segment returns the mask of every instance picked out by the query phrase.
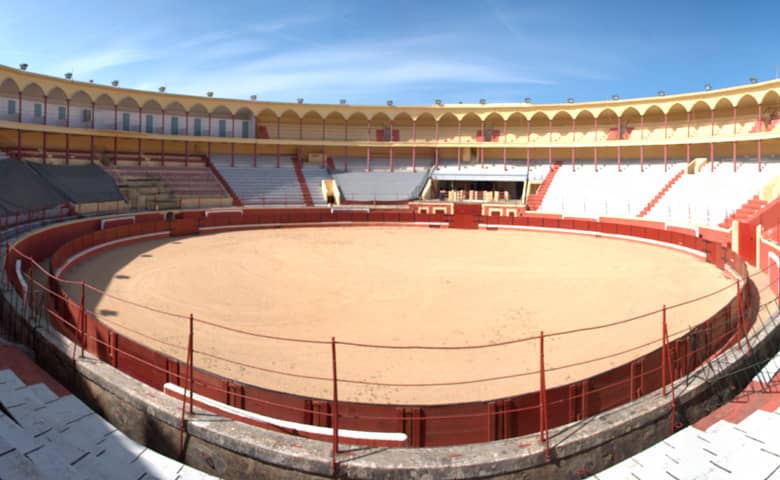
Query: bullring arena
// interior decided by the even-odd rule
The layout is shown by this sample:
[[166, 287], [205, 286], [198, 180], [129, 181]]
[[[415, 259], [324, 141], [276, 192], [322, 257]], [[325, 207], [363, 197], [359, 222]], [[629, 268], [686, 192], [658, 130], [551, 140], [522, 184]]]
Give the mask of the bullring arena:
[[[0, 67], [0, 231], [2, 242], [0, 334], [28, 349], [53, 391], [73, 393], [54, 398], [26, 374], [0, 370], [0, 447], [14, 434], [17, 470], [56, 468], [74, 478], [123, 471], [128, 478], [165, 475], [151, 462], [107, 460], [143, 452], [184, 478], [325, 478], [643, 478], [707, 476], [716, 468], [742, 479], [747, 468], [780, 467], [771, 435], [754, 431], [768, 455], [737, 466], [750, 445], [734, 417], [720, 413], [774, 392], [780, 331], [777, 327], [780, 260], [780, 118], [780, 81], [772, 81], [679, 95], [568, 104], [436, 104], [416, 107], [288, 104], [147, 92], [38, 75], [23, 68]], [[78, 414], [56, 405], [79, 398]], [[81, 419], [101, 417], [92, 427], [74, 428]], [[33, 462], [37, 451], [46, 452], [47, 464]], [[684, 441], [678, 452], [658, 451]]]
[[[69, 270], [66, 278], [85, 282], [105, 292], [87, 294], [86, 309], [125, 335], [185, 361], [188, 313], [195, 313], [195, 341], [203, 355], [195, 355], [194, 364], [227, 377], [274, 390], [325, 399], [331, 397], [331, 383], [253, 371], [231, 362], [246, 363], [289, 373], [329, 378], [330, 337], [370, 347], [340, 349], [339, 375], [344, 378], [386, 384], [416, 384], [421, 387], [346, 384], [339, 389], [340, 400], [384, 404], [428, 404], [481, 401], [537, 391], [538, 332], [551, 334], [637, 318], [612, 329], [577, 332], [550, 338], [545, 351], [550, 388], [599, 373], [654, 350], [661, 329], [659, 297], [668, 300], [669, 306], [712, 293], [706, 299], [667, 310], [669, 330], [688, 332], [691, 319], [708, 319], [734, 297], [734, 280], [710, 264], [684, 252], [629, 241], [549, 233], [378, 227], [242, 231], [144, 242], [102, 252]], [[369, 345], [402, 347], [416, 345], [450, 347], [450, 351], [372, 349]], [[326, 341], [324, 345], [253, 338], [252, 332], [283, 338]], [[132, 333], [154, 331], [158, 340], [179, 344], [177, 348]], [[79, 294], [78, 284], [65, 290], [75, 299]], [[460, 350], [458, 346], [492, 345], [496, 347]], [[179, 318], [166, 318], [155, 311], [176, 312]], [[532, 261], [515, 252], [536, 251]], [[485, 372], [505, 380], [482, 381]], [[450, 387], [425, 384], [464, 382]], [[594, 362], [594, 351], [609, 358]], [[507, 340], [534, 339], [501, 346]], [[555, 367], [588, 362], [556, 371]], [[220, 324], [239, 331], [219, 329]]]

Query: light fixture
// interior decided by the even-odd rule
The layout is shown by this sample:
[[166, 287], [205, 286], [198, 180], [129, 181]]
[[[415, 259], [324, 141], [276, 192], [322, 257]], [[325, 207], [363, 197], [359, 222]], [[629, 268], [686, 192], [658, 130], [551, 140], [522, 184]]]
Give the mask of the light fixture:
[[257, 99], [257, 95], [253, 95], [255, 94], [251, 95], [250, 99], [253, 101], [256, 101]]
[[205, 94], [210, 98], [213, 97], [214, 94], [213, 91], [209, 91]]
[[70, 72], [68, 72], [64, 74], [65, 79], [70, 80], [72, 80], [73, 74]]
[[616, 101], [620, 99], [620, 96], [616, 94], [613, 94], [611, 99]]
[[705, 91], [708, 91], [712, 90], [712, 87], [710, 83], [706, 83], [704, 86]]
[[164, 86], [160, 86], [158, 90], [159, 90], [160, 93], [165, 93], [166, 89], [166, 87]]
[[485, 105], [487, 103], [486, 100], [487, 99], [481, 98], [479, 101], [480, 105]]
[[297, 98], [297, 103], [299, 104], [303, 104], [304, 100], [303, 98]]
[[435, 99], [435, 104], [438, 106], [442, 106], [443, 104], [442, 100], [440, 99]]
[[394, 104], [393, 100], [387, 100], [386, 104], [388, 105], [386, 106], [392, 107]]
[[92, 79], [90, 79], [89, 82], [90, 84], [94, 84], [94, 80]]
[[113, 80], [111, 83], [112, 86], [114, 87], [118, 87], [119, 85], [119, 81], [117, 80]]
[[28, 68], [28, 64], [26, 63], [21, 63], [19, 66], [19, 67], [22, 71], [26, 71]]
[[572, 104], [574, 103], [574, 98], [572, 97], [568, 97], [567, 102], [567, 103]]
[[340, 105], [345, 105], [347, 104], [347, 100], [345, 99], [340, 99], [339, 102]]
[[524, 102], [524, 103], [529, 104], [530, 104], [532, 100], [531, 97], [525, 97]]
[[758, 79], [755, 77], [750, 77], [750, 79], [749, 79], [751, 84], [754, 84], [758, 82]]
[[665, 96], [665, 92], [664, 90], [660, 90], [657, 92], [658, 96]]

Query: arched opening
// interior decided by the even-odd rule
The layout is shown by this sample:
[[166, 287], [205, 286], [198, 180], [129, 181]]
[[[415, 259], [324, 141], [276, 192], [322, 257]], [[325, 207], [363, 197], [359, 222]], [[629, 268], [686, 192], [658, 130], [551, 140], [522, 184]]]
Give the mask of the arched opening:
[[291, 110], [287, 110], [279, 116], [278, 123], [279, 139], [299, 139], [301, 136], [301, 120], [298, 114]]
[[165, 106], [164, 110], [165, 112], [165, 133], [172, 135], [185, 135], [186, 133], [185, 119], [187, 115], [187, 111], [181, 103], [177, 102], [171, 102]]
[[21, 106], [22, 112], [22, 121], [26, 123], [44, 124], [44, 92], [41, 87], [34, 83], [30, 83], [22, 91], [22, 102]]
[[691, 107], [690, 122], [690, 136], [695, 137], [710, 136], [712, 131], [712, 110], [706, 102], [702, 101], [698, 101]]
[[234, 124], [233, 119], [233, 112], [225, 106], [221, 105], [213, 109], [211, 113], [211, 131], [209, 135], [219, 137], [229, 137], [233, 136], [233, 128]]
[[733, 105], [728, 98], [721, 98], [715, 105], [714, 110], [714, 120], [715, 124], [714, 131], [714, 135], [730, 135], [734, 133], [735, 125], [733, 121]]
[[458, 142], [460, 132], [458, 127], [459, 123], [457, 118], [454, 114], [447, 112], [439, 118], [437, 122], [438, 126], [438, 132], [434, 131], [434, 141], [438, 140], [440, 142]]
[[365, 141], [369, 138], [368, 125], [368, 120], [367, 116], [360, 112], [352, 113], [347, 120], [348, 126], [348, 140], [355, 141]]
[[413, 124], [411, 116], [405, 112], [401, 112], [392, 119], [393, 137], [393, 141], [402, 141], [406, 142], [412, 140], [412, 124]]
[[461, 128], [460, 143], [472, 143], [477, 141], [481, 142], [483, 139], [482, 122], [479, 116], [475, 113], [471, 112], [462, 117], [461, 122]]
[[70, 115], [70, 126], [78, 128], [89, 128], [92, 124], [92, 100], [90, 96], [83, 91], [77, 91], [70, 99], [71, 112]]
[[436, 120], [432, 113], [424, 113], [415, 119], [415, 127], [416, 143], [423, 143], [435, 141], [435, 136]]
[[[147, 100], [141, 108], [142, 112], [142, 131], [149, 134], [158, 134], [167, 133], [164, 123], [162, 106], [156, 100]], [[124, 108], [120, 105], [120, 110]]]
[[47, 93], [46, 119], [46, 123], [50, 125], [65, 126], [69, 124], [68, 120], [69, 108], [69, 101], [65, 91], [58, 87], [54, 87]]
[[326, 126], [325, 131], [325, 136], [326, 140], [339, 141], [346, 140], [347, 136], [347, 126], [346, 119], [340, 112], [332, 111], [325, 116], [325, 122]]
[[94, 116], [95, 128], [100, 129], [115, 129], [118, 125], [115, 121], [115, 101], [109, 96], [105, 94], [100, 94], [95, 100], [95, 111]]
[[620, 114], [620, 125], [619, 138], [626, 140], [634, 138], [642, 138], [638, 133], [635, 137], [633, 132], [640, 127], [641, 120], [639, 112], [635, 107], [628, 107]]
[[687, 138], [688, 129], [687, 122], [688, 114], [684, 106], [679, 103], [676, 103], [668, 110], [667, 115], [668, 119], [667, 138]]
[[530, 128], [529, 143], [543, 143], [548, 141], [550, 129], [550, 119], [544, 112], [537, 112], [530, 118], [529, 122]]
[[643, 138], [647, 140], [650, 139], [661, 139], [665, 138], [664, 123], [664, 112], [658, 105], [652, 105], [643, 113], [644, 121], [643, 119], [644, 131]]
[[[370, 117], [371, 131], [369, 141], [385, 142], [389, 142], [393, 140], [393, 128], [391, 119], [385, 113], [379, 112]], [[378, 163], [376, 163], [377, 167]]]
[[596, 137], [597, 141], [617, 140], [620, 139], [619, 116], [615, 111], [609, 108], [607, 108], [600, 111], [597, 116], [598, 126], [596, 130]]
[[554, 143], [562, 142], [569, 143], [573, 140], [572, 129], [572, 118], [570, 113], [565, 111], [559, 111], [552, 119], [552, 130], [551, 141]]
[[278, 122], [279, 118], [273, 110], [265, 108], [256, 116], [256, 138], [261, 139], [267, 139], [272, 138], [276, 139], [280, 138], [278, 129], [279, 125]]
[[575, 126], [574, 139], [575, 143], [593, 141], [595, 138], [595, 134], [593, 131], [594, 117], [591, 111], [587, 110], [583, 110], [578, 112], [574, 120]]
[[323, 118], [317, 111], [309, 111], [302, 116], [302, 139], [309, 140], [319, 141], [324, 139]]
[[483, 141], [488, 142], [497, 142], [501, 141], [502, 137], [506, 133], [504, 129], [504, 120], [502, 116], [495, 112], [488, 114], [484, 119], [484, 128], [482, 132]]
[[506, 141], [512, 143], [524, 143], [528, 140], [526, 135], [529, 123], [524, 114], [520, 112], [513, 112], [507, 119], [507, 124]]
[[195, 103], [189, 110], [189, 112], [187, 124], [185, 128], [188, 135], [195, 136], [204, 136], [207, 127], [208, 117], [208, 111], [205, 106], [199, 103]]
[[233, 136], [243, 138], [253, 138], [255, 130], [254, 117], [253, 113], [248, 107], [241, 107], [235, 114], [235, 132]]
[[758, 102], [752, 95], [747, 94], [740, 98], [736, 106], [736, 134], [746, 134], [760, 132], [761, 130], [761, 122], [759, 121]]
[[14, 80], [7, 78], [0, 82], [0, 119], [8, 121], [18, 121], [19, 113], [19, 92], [20, 90], [18, 85]]
[[780, 122], [780, 96], [777, 91], [773, 90], [767, 92], [761, 101], [765, 126], [765, 131], [774, 131], [780, 129], [778, 125]]

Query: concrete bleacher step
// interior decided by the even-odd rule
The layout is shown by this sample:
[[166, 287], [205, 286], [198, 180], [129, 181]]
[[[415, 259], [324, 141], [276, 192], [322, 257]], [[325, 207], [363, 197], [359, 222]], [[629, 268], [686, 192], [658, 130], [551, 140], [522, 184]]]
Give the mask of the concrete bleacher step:
[[44, 384], [25, 385], [12, 370], [1, 370], [0, 375], [0, 401], [13, 418], [0, 411], [0, 479], [102, 479], [107, 478], [128, 479], [205, 479], [211, 476], [166, 457], [131, 440], [73, 395], [58, 396]]

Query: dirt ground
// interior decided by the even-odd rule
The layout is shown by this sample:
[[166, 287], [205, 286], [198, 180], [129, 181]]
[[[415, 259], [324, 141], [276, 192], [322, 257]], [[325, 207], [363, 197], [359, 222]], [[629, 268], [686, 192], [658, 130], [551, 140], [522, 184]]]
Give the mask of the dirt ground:
[[[111, 295], [88, 294], [87, 305], [102, 320], [124, 334], [184, 360], [188, 315], [243, 331], [278, 336], [389, 345], [473, 346], [603, 324], [661, 309], [734, 283], [711, 264], [680, 252], [628, 241], [549, 233], [378, 227], [351, 227], [246, 231], [144, 242], [102, 252], [72, 269], [66, 277], [86, 281]], [[492, 399], [539, 389], [539, 343], [536, 339], [516, 344], [469, 350], [384, 349], [338, 346], [339, 399], [354, 401], [405, 404], [451, 403]], [[266, 370], [331, 378], [331, 346], [285, 342], [236, 333], [195, 322], [195, 365], [230, 377], [277, 390], [330, 399], [331, 381], [294, 378]], [[544, 339], [548, 388], [583, 378], [633, 359], [660, 346], [662, 314], [656, 313], [623, 325]], [[726, 304], [737, 288], [667, 312], [670, 332], [682, 331], [700, 322]], [[353, 381], [395, 384], [460, 383], [452, 386], [364, 385]], [[118, 300], [130, 300], [158, 310], [180, 313], [179, 319]], [[615, 354], [612, 358], [561, 369], [555, 367]], [[513, 377], [473, 383], [469, 381], [504, 376]], [[622, 354], [618, 353], [648, 343], [653, 344]], [[154, 337], [158, 342], [144, 338], [133, 331]]]

